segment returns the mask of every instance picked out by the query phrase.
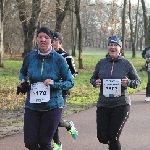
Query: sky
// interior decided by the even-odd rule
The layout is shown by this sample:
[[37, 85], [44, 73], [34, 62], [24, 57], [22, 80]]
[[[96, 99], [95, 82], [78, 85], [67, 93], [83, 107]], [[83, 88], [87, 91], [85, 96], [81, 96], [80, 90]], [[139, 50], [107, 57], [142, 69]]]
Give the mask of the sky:
[[[137, 4], [138, 0], [131, 0], [132, 5], [133, 4]], [[150, 0], [146, 0], [144, 1], [148, 4], [150, 4]], [[121, 3], [122, 2], [123, 4], [124, 0], [119, 0], [117, 1]], [[110, 1], [112, 0], [105, 0], [109, 2]]]

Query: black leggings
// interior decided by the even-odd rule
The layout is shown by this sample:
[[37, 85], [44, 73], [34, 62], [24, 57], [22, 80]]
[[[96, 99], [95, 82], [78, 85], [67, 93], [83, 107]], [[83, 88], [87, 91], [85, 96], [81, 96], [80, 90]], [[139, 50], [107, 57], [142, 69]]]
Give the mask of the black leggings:
[[[59, 131], [58, 127], [66, 127], [66, 128], [69, 132], [70, 128], [71, 128], [69, 123], [65, 120], [64, 120], [61, 118], [59, 122], [59, 124], [56, 130], [56, 132], [55, 132], [53, 137], [54, 143], [58, 143], [57, 144], [61, 143], [60, 140], [59, 135]], [[63, 95], [64, 101], [65, 106], [68, 98], [68, 95]]]
[[148, 80], [146, 90], [146, 97], [150, 97], [150, 71], [147, 71], [148, 76]]
[[125, 123], [127, 120], [129, 116], [130, 109], [130, 105], [124, 105], [122, 106], [118, 106], [113, 108], [97, 107], [96, 114], [97, 114], [96, 118], [97, 124], [97, 137], [100, 143], [107, 144], [109, 143], [109, 150], [121, 150], [121, 145], [119, 141], [119, 139], [120, 135]]

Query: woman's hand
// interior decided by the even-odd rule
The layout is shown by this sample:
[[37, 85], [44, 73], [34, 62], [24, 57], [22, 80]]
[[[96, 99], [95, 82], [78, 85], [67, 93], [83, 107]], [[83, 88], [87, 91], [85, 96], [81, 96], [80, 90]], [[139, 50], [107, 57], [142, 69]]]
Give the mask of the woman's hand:
[[17, 86], [18, 87], [22, 88], [22, 83], [26, 81], [23, 79], [22, 79]]
[[44, 85], [47, 86], [52, 85], [53, 84], [53, 80], [49, 79], [47, 79], [44, 81]]
[[124, 79], [123, 78], [121, 82], [122, 86], [126, 87], [128, 84], [128, 78], [126, 76]]
[[96, 85], [95, 86], [96, 88], [100, 87], [101, 83], [101, 80], [99, 79], [96, 80]]

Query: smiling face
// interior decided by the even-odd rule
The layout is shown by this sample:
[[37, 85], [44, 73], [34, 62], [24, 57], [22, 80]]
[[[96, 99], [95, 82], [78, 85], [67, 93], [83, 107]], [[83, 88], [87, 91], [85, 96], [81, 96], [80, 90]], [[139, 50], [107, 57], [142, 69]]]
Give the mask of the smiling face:
[[51, 46], [51, 39], [46, 33], [42, 32], [40, 32], [37, 37], [37, 42], [39, 49], [42, 53], [45, 53], [49, 51]]
[[121, 49], [121, 47], [116, 43], [109, 43], [108, 48], [108, 52], [110, 56], [110, 57], [115, 58], [117, 58], [119, 56]]
[[52, 44], [53, 47], [56, 51], [60, 49], [58, 48], [61, 48], [61, 45], [58, 39], [59, 38], [56, 38], [54, 37]]

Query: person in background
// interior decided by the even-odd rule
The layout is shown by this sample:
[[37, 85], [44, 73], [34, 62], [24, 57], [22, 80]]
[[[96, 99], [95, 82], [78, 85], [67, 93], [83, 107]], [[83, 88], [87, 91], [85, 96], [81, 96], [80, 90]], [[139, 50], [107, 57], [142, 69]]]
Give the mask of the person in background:
[[108, 38], [108, 56], [100, 60], [96, 65], [95, 70], [90, 80], [90, 83], [94, 86], [92, 87], [100, 88], [99, 98], [98, 98], [96, 114], [97, 130], [97, 137], [100, 143], [107, 144], [108, 144], [109, 150], [121, 150], [121, 145], [119, 139], [120, 136], [123, 128], [129, 116], [131, 102], [127, 89], [128, 87], [132, 88], [136, 88], [140, 86], [141, 82], [136, 70], [135, 69], [131, 62], [126, 59], [122, 56], [120, 55], [120, 51], [122, 46], [122, 42], [119, 36], [112, 36]]
[[[146, 52], [150, 49], [150, 46], [147, 47], [143, 50], [141, 56], [142, 54], [142, 58], [146, 59], [145, 56]], [[142, 67], [142, 71], [143, 70], [147, 71], [148, 67], [148, 63], [149, 62], [145, 61], [145, 66]]]
[[[66, 52], [62, 47], [62, 42], [63, 38], [61, 33], [57, 32], [54, 32], [52, 45], [56, 52], [64, 57], [68, 65], [73, 77], [74, 77], [79, 74], [78, 73], [76, 70], [74, 61], [73, 57]], [[76, 139], [78, 135], [78, 131], [77, 130], [74, 126], [73, 122], [72, 121], [64, 120], [61, 118], [59, 123], [58, 127], [65, 127], [67, 129], [74, 139]], [[59, 135], [59, 129], [57, 128], [53, 138], [54, 141], [53, 146], [53, 150], [62, 150], [62, 143], [60, 142]], [[70, 94], [70, 90], [63, 90], [62, 93], [64, 100], [65, 105], [67, 101]]]
[[20, 72], [19, 78], [20, 80], [18, 87], [22, 88], [23, 83], [28, 79], [30, 83], [30, 89], [27, 93], [27, 96], [25, 104], [24, 123], [24, 139], [25, 147], [30, 150], [52, 150], [51, 142], [54, 134], [58, 126], [61, 117], [62, 111], [63, 106], [64, 108], [64, 100], [62, 96], [62, 90], [68, 90], [74, 86], [74, 81], [70, 70], [66, 62], [63, 57], [56, 52], [51, 45], [51, 41], [53, 38], [53, 31], [47, 27], [41, 27], [37, 33], [37, 41], [38, 51], [32, 51], [25, 56]]
[[[147, 70], [148, 80], [146, 90], [146, 97], [145, 101], [148, 101], [146, 102], [150, 101], [150, 47], [146, 47], [145, 50], [145, 57], [147, 66]], [[144, 50], [143, 49], [143, 51], [144, 51]], [[144, 55], [144, 54], [143, 53], [143, 55]]]

